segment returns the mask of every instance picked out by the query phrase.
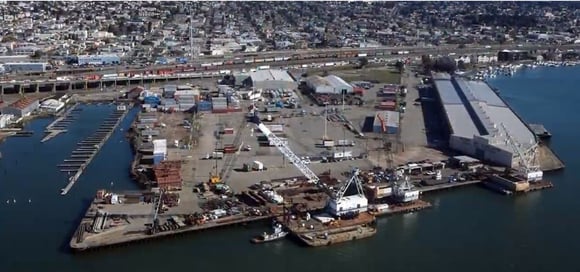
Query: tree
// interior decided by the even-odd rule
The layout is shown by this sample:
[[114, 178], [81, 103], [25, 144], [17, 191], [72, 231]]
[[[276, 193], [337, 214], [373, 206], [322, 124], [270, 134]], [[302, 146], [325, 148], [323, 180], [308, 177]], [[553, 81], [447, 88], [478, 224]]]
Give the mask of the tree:
[[399, 60], [398, 60], [395, 65], [396, 68], [398, 69], [399, 73], [402, 73], [404, 70], [405, 65], [403, 61]]
[[437, 71], [443, 72], [454, 73], [457, 68], [455, 60], [447, 56], [446, 57], [442, 57], [436, 60], [433, 69]]
[[428, 72], [432, 70], [433, 66], [433, 61], [429, 55], [422, 55], [421, 58], [423, 68], [425, 72]]
[[467, 67], [464, 61], [463, 60], [459, 60], [457, 63], [457, 69], [461, 70], [465, 70]]
[[41, 58], [44, 54], [44, 52], [40, 50], [36, 50], [31, 56], [33, 58]]
[[365, 57], [360, 57], [358, 60], [358, 64], [359, 68], [362, 68], [366, 66], [369, 62], [367, 58]]

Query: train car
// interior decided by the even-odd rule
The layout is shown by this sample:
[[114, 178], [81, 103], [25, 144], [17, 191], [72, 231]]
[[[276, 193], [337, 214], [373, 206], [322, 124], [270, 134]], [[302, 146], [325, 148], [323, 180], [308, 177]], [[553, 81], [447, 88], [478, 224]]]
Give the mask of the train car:
[[252, 58], [244, 60], [244, 63], [249, 64], [253, 63], [256, 61]]
[[263, 60], [265, 61], [263, 62], [273, 62], [274, 60], [274, 58], [267, 58]]
[[283, 61], [283, 58], [281, 57], [275, 57], [274, 60], [276, 62]]
[[257, 63], [262, 63], [266, 60], [264, 59], [255, 59], [254, 62]]

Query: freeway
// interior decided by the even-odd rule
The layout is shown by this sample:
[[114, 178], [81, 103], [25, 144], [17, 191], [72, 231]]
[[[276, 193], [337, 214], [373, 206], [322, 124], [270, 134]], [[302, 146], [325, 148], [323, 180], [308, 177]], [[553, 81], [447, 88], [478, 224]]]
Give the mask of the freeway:
[[[459, 55], [479, 54], [495, 52], [509, 47], [504, 45], [480, 46], [467, 46], [464, 48], [457, 48], [457, 46], [422, 47], [389, 47], [367, 48], [345, 48], [313, 50], [299, 50], [267, 52], [261, 52], [262, 59], [259, 63], [255, 61], [258, 57], [250, 57], [238, 58], [237, 63], [227, 64], [223, 62], [216, 63], [217, 59], [198, 59], [186, 65], [175, 65], [129, 66], [118, 66], [95, 68], [62, 69], [52, 74], [48, 73], [40, 76], [23, 76], [5, 77], [2, 81], [18, 80], [16, 81], [34, 80], [36, 81], [53, 79], [58, 75], [72, 75], [80, 77], [91, 75], [102, 75], [115, 73], [134, 74], [156, 73], [165, 70], [175, 70], [178, 68], [197, 71], [220, 70], [229, 70], [242, 67], [254, 67], [261, 65], [301, 64], [356, 60], [358, 54], [366, 54], [370, 58], [377, 57], [381, 58], [390, 57], [403, 58], [420, 56], [425, 54], [444, 55], [451, 53], [455, 53]], [[559, 48], [560, 50], [575, 49], [580, 48], [580, 45], [571, 44], [558, 46], [548, 45], [532, 45], [510, 46], [509, 48], [515, 48], [519, 50], [541, 50]], [[286, 61], [274, 60], [266, 62], [267, 56], [282, 57], [288, 57]], [[355, 55], [338, 55], [335, 57], [327, 57], [328, 55], [337, 54], [341, 52], [355, 52]], [[392, 55], [392, 52], [399, 52], [406, 51], [410, 53], [402, 55]], [[325, 57], [316, 57], [315, 54], [325, 54]]]

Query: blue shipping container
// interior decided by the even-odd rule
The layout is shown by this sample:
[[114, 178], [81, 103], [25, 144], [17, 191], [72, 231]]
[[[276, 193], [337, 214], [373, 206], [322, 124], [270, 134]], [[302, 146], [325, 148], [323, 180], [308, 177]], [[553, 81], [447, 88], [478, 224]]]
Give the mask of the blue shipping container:
[[197, 105], [198, 112], [199, 111], [211, 111], [212, 109], [212, 103], [208, 101], [200, 101]]
[[155, 165], [157, 165], [164, 160], [164, 154], [154, 154], [153, 159], [154, 166]]

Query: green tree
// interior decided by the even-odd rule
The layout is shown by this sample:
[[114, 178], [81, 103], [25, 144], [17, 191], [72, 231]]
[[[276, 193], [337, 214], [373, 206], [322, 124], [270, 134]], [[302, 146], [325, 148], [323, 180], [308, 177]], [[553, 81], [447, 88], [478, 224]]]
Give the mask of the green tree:
[[360, 68], [362, 68], [366, 66], [369, 62], [367, 58], [365, 57], [360, 57], [358, 60], [358, 64]]

